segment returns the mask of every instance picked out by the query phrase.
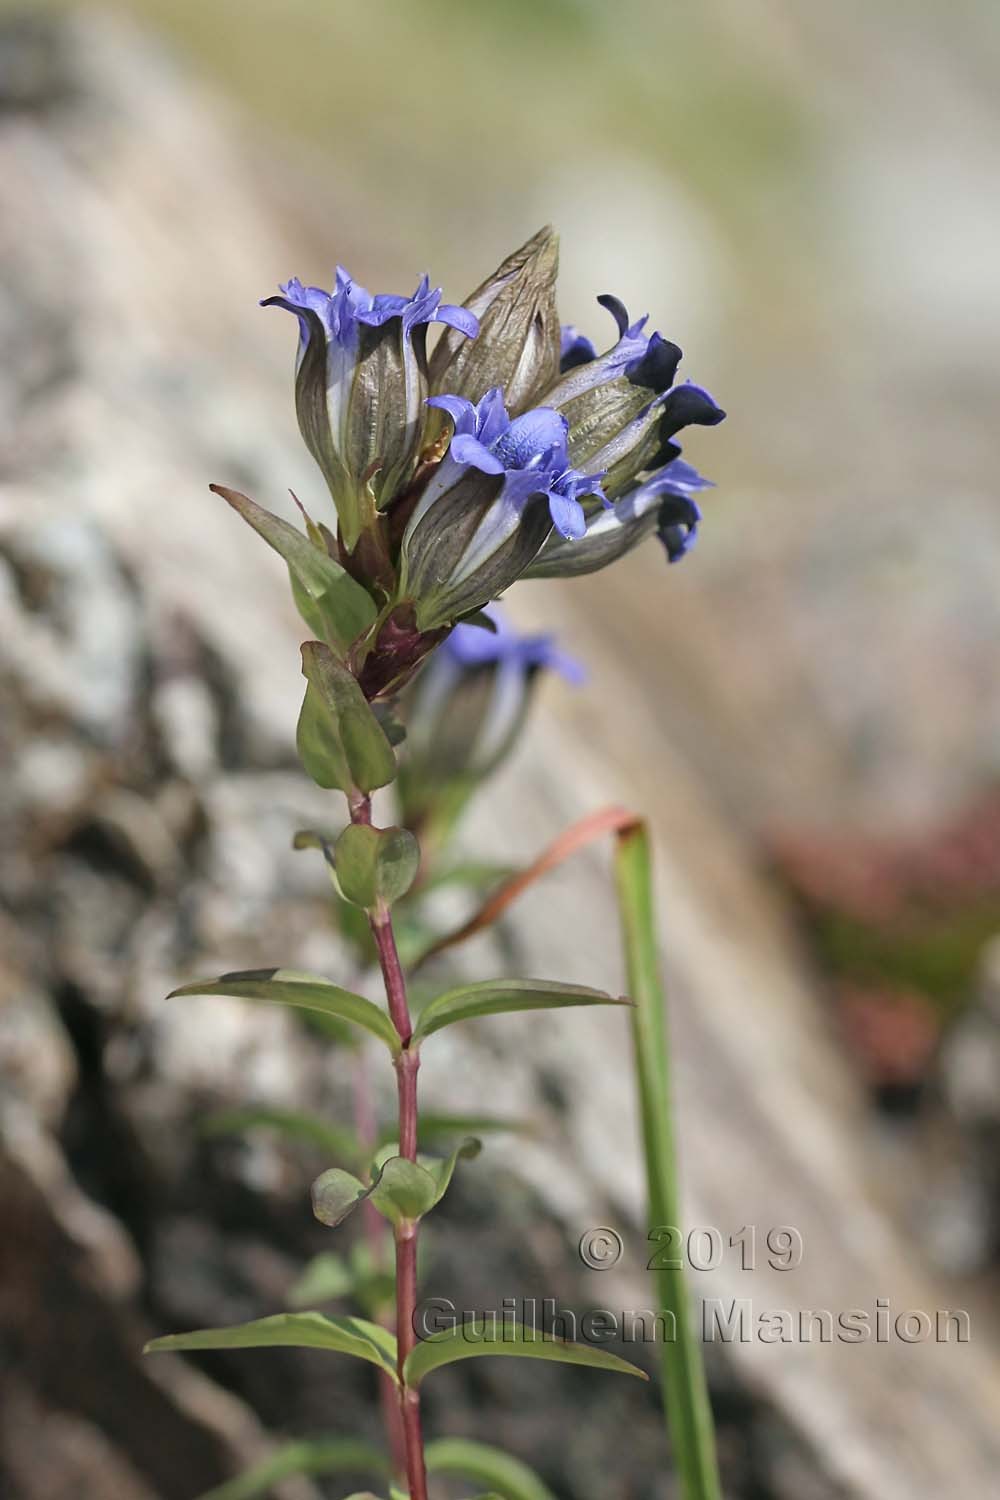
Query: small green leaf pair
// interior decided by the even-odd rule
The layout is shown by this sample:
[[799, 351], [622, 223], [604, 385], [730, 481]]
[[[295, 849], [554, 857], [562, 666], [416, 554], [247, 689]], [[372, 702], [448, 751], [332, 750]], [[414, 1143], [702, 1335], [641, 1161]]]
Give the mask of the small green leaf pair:
[[471, 1159], [479, 1154], [482, 1145], [476, 1138], [467, 1138], [445, 1159], [422, 1157], [415, 1163], [396, 1154], [396, 1147], [390, 1147], [380, 1153], [372, 1183], [367, 1187], [352, 1174], [336, 1167], [324, 1172], [312, 1185], [313, 1212], [319, 1221], [331, 1227], [338, 1226], [365, 1198], [395, 1226], [420, 1219], [440, 1201], [448, 1187], [459, 1159]]
[[339, 835], [334, 848], [334, 868], [340, 889], [347, 900], [368, 911], [391, 907], [410, 888], [419, 868], [420, 850], [415, 836], [402, 826], [379, 829], [365, 824], [351, 824]]
[[[385, 1043], [395, 1058], [402, 1050], [400, 1039], [388, 1015], [375, 1004], [320, 977], [291, 970], [274, 969], [231, 973], [210, 981], [196, 981], [174, 990], [168, 998], [223, 995], [302, 1008], [358, 1024]], [[408, 1046], [412, 1049], [430, 1034], [458, 1021], [492, 1014], [593, 1005], [631, 1005], [630, 1000], [591, 988], [548, 981], [526, 979], [489, 981], [458, 987], [433, 999], [422, 1009]]]
[[[281, 1480], [299, 1474], [315, 1476], [342, 1473], [365, 1473], [386, 1479], [390, 1468], [385, 1456], [372, 1445], [358, 1438], [319, 1438], [296, 1440], [286, 1444], [251, 1469], [201, 1496], [199, 1500], [257, 1500]], [[425, 1462], [429, 1474], [449, 1474], [490, 1487], [489, 1496], [499, 1496], [501, 1500], [554, 1500], [551, 1492], [539, 1477], [523, 1462], [492, 1446], [467, 1439], [450, 1437], [434, 1440], [426, 1445]]]
[[[144, 1352], [186, 1351], [268, 1347], [298, 1347], [344, 1353], [371, 1363], [400, 1384], [394, 1335], [379, 1325], [357, 1317], [329, 1317], [318, 1312], [284, 1313], [227, 1328], [201, 1330], [154, 1339], [145, 1346]], [[617, 1356], [586, 1345], [557, 1339], [520, 1324], [498, 1325], [496, 1318], [462, 1324], [419, 1342], [407, 1357], [402, 1369], [402, 1384], [413, 1389], [434, 1369], [460, 1360], [487, 1355], [502, 1355], [588, 1366], [648, 1378], [642, 1370]]]
[[308, 641], [302, 647], [302, 669], [308, 683], [297, 727], [297, 750], [307, 772], [320, 787], [364, 795], [391, 782], [397, 773], [394, 751], [354, 676], [328, 646], [319, 641]]

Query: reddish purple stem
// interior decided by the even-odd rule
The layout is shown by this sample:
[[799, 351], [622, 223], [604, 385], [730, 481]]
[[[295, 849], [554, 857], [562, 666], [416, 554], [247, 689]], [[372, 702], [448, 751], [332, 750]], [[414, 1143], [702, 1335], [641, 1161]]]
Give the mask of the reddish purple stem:
[[[417, 1222], [405, 1221], [396, 1228], [396, 1321], [400, 1411], [405, 1447], [406, 1470], [410, 1500], [428, 1500], [418, 1390], [403, 1383], [405, 1361], [415, 1342]], [[405, 979], [398, 953], [389, 909], [381, 907], [368, 916], [383, 978], [390, 1015], [403, 1047], [396, 1061], [400, 1155], [412, 1161], [416, 1161], [418, 1126], [417, 1086], [418, 1053], [409, 1049], [412, 1033]], [[352, 822], [371, 825], [370, 796], [349, 796]]]

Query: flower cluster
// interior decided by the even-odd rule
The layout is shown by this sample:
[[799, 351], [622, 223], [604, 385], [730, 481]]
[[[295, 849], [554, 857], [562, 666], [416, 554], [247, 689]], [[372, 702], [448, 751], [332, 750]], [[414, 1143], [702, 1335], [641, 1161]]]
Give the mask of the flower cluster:
[[[352, 600], [349, 665], [370, 700], [394, 694], [432, 647], [522, 577], [572, 576], [603, 568], [655, 532], [674, 562], [691, 547], [701, 515], [695, 497], [708, 484], [681, 458], [676, 436], [686, 425], [714, 425], [725, 415], [704, 388], [676, 378], [682, 352], [608, 295], [598, 299], [615, 320], [616, 336], [604, 353], [574, 328], [560, 326], [556, 305], [557, 241], [546, 228], [502, 264], [460, 307], [445, 303], [425, 276], [412, 296], [371, 295], [339, 267], [332, 293], [292, 280], [265, 302], [293, 312], [299, 324], [295, 403], [303, 438], [324, 476], [336, 507], [337, 530], [309, 522], [307, 540], [366, 594], [365, 609]], [[347, 591], [311, 588], [292, 567], [312, 625], [322, 604]], [[429, 324], [444, 325], [433, 351], [427, 354]]]

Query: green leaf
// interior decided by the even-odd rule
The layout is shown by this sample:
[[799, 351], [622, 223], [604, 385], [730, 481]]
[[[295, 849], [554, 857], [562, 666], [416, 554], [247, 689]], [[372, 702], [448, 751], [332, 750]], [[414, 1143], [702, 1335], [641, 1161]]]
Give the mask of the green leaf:
[[476, 1138], [468, 1137], [457, 1146], [446, 1159], [437, 1159], [421, 1156], [418, 1160], [434, 1181], [435, 1191], [430, 1207], [435, 1206], [444, 1195], [449, 1185], [459, 1159], [471, 1160], [478, 1156], [482, 1149], [482, 1143]]
[[421, 1012], [414, 1031], [414, 1043], [443, 1027], [468, 1018], [500, 1013], [592, 1005], [631, 1005], [625, 997], [614, 997], [602, 991], [586, 987], [553, 982], [526, 979], [489, 981], [463, 986], [444, 993], [428, 1003]]
[[384, 1254], [381, 1258], [374, 1256], [368, 1242], [362, 1241], [354, 1245], [348, 1261], [335, 1253], [323, 1252], [308, 1262], [299, 1278], [288, 1292], [286, 1300], [291, 1307], [307, 1307], [339, 1297], [352, 1295], [367, 1316], [374, 1318], [379, 1310], [392, 1305], [395, 1292], [395, 1277], [386, 1269], [392, 1262], [391, 1232], [386, 1228]]
[[399, 1037], [388, 1015], [369, 1000], [318, 977], [292, 970], [270, 969], [229, 973], [214, 980], [192, 982], [173, 990], [167, 998], [221, 995], [301, 1008], [357, 1024], [384, 1041], [394, 1055], [400, 1051]]
[[294, 1308], [308, 1307], [312, 1304], [350, 1295], [354, 1291], [356, 1280], [354, 1271], [344, 1258], [332, 1252], [324, 1252], [315, 1256], [307, 1263], [299, 1277], [290, 1289], [286, 1299], [289, 1305]]
[[[531, 1128], [526, 1122], [509, 1117], [473, 1115], [427, 1114], [421, 1112], [418, 1124], [419, 1140], [421, 1144], [443, 1137], [488, 1134], [498, 1132], [529, 1133]], [[380, 1140], [393, 1140], [398, 1130], [398, 1123], [394, 1123], [380, 1135]]]
[[314, 1145], [334, 1157], [360, 1165], [365, 1160], [366, 1150], [353, 1132], [310, 1114], [262, 1106], [251, 1106], [216, 1112], [205, 1119], [201, 1128], [206, 1135], [236, 1134], [261, 1127], [275, 1130], [290, 1139]]
[[359, 1179], [343, 1169], [334, 1167], [321, 1174], [312, 1184], [311, 1195], [313, 1214], [322, 1223], [330, 1227], [338, 1226], [369, 1193], [369, 1189]]
[[325, 644], [312, 640], [302, 645], [302, 670], [308, 684], [297, 730], [297, 747], [306, 771], [320, 787], [367, 793], [392, 781], [396, 774], [395, 753], [356, 680]]
[[448, 1437], [429, 1442], [424, 1450], [428, 1473], [453, 1474], [487, 1485], [505, 1500], [554, 1500], [552, 1493], [538, 1476], [521, 1461], [490, 1445], [457, 1437]]
[[351, 644], [371, 627], [377, 616], [376, 605], [365, 589], [320, 547], [290, 524], [269, 512], [241, 493], [213, 483], [209, 488], [228, 502], [287, 563], [292, 580], [295, 602], [308, 626], [341, 656], [346, 656]]
[[468, 1358], [490, 1355], [502, 1355], [581, 1365], [633, 1375], [644, 1380], [648, 1378], [642, 1370], [617, 1356], [585, 1344], [559, 1340], [522, 1325], [505, 1323], [495, 1318], [473, 1319], [433, 1335], [417, 1344], [406, 1359], [403, 1374], [407, 1384], [416, 1385], [431, 1371], [443, 1365]]
[[374, 1364], [396, 1379], [396, 1342], [392, 1334], [377, 1324], [355, 1317], [329, 1317], [316, 1312], [278, 1314], [231, 1327], [199, 1330], [157, 1338], [147, 1343], [143, 1352], [189, 1351], [275, 1347], [299, 1347], [345, 1353]]
[[254, 1500], [267, 1494], [276, 1483], [295, 1475], [320, 1475], [346, 1472], [387, 1475], [391, 1466], [377, 1448], [361, 1439], [351, 1438], [330, 1438], [294, 1441], [283, 1446], [262, 1461], [233, 1479], [203, 1494], [198, 1500]]
[[394, 1224], [422, 1217], [440, 1201], [448, 1187], [459, 1159], [473, 1159], [481, 1150], [481, 1142], [473, 1138], [467, 1138], [455, 1148], [447, 1158], [437, 1158], [421, 1155], [415, 1163], [398, 1155], [398, 1145], [394, 1142], [380, 1149], [373, 1161], [374, 1182], [368, 1195], [374, 1207]]
[[434, 1205], [437, 1184], [432, 1174], [419, 1164], [398, 1156], [392, 1156], [385, 1162], [369, 1196], [374, 1207], [394, 1224], [418, 1219]]
[[381, 904], [391, 906], [409, 889], [416, 876], [420, 861], [419, 845], [413, 834], [401, 827], [377, 829], [369, 825], [350, 824], [336, 841], [334, 860], [337, 879], [344, 896], [360, 908], [372, 910]]
[[[615, 871], [629, 986], [635, 1002], [631, 1015], [637, 1086], [646, 1163], [649, 1223], [675, 1224], [681, 1221], [673, 1125], [668, 1047], [653, 902], [651, 859], [647, 826], [639, 822], [618, 834]], [[665, 1262], [655, 1275], [659, 1304], [676, 1332], [672, 1342], [661, 1345], [662, 1399], [684, 1500], [720, 1500], [721, 1490], [715, 1451], [714, 1429], [700, 1345], [691, 1318], [684, 1269]]]
[[313, 849], [322, 853], [328, 864], [333, 865], [333, 845], [336, 838], [329, 837], [314, 829], [300, 829], [295, 832], [292, 843], [292, 848], [296, 851]]

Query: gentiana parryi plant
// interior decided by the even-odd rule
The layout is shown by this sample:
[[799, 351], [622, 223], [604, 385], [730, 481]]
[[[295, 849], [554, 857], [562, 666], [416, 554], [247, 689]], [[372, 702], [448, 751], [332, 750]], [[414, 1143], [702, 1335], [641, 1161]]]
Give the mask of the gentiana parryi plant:
[[[310, 635], [301, 650], [306, 689], [297, 729], [298, 755], [315, 783], [345, 796], [347, 821], [339, 835], [302, 831], [296, 844], [321, 849], [331, 870], [347, 935], [378, 963], [387, 1005], [295, 968], [234, 973], [185, 985], [176, 995], [222, 994], [301, 1008], [329, 1031], [378, 1038], [395, 1070], [399, 1113], [386, 1141], [371, 1126], [359, 1051], [357, 1130], [297, 1119], [294, 1126], [339, 1159], [312, 1185], [313, 1212], [331, 1227], [359, 1209], [369, 1232], [363, 1251], [306, 1272], [295, 1301], [351, 1293], [367, 1317], [294, 1310], [235, 1326], [154, 1339], [154, 1351], [296, 1346], [340, 1352], [376, 1366], [382, 1391], [387, 1453], [382, 1457], [348, 1433], [297, 1444], [213, 1494], [232, 1500], [260, 1493], [286, 1473], [367, 1469], [395, 1494], [426, 1500], [428, 1472], [454, 1472], [509, 1500], [545, 1500], [548, 1490], [522, 1463], [483, 1444], [441, 1439], [424, 1446], [421, 1383], [445, 1363], [485, 1354], [534, 1357], [635, 1374], [643, 1372], [602, 1348], [564, 1341], [503, 1319], [417, 1337], [417, 1247], [421, 1221], [443, 1197], [458, 1163], [478, 1153], [475, 1135], [434, 1157], [421, 1149], [463, 1123], [417, 1112], [420, 1053], [447, 1026], [485, 1015], [595, 1005], [622, 1005], [632, 1027], [651, 1216], [657, 1224], [678, 1222], [668, 1071], [646, 828], [634, 815], [610, 808], [575, 825], [526, 870], [500, 877], [496, 866], [448, 863], [458, 817], [519, 737], [537, 675], [547, 667], [578, 681], [580, 669], [546, 637], [520, 637], [492, 606], [517, 580], [584, 575], [609, 565], [655, 534], [673, 564], [691, 549], [701, 516], [696, 496], [709, 484], [681, 458], [677, 434], [688, 425], [715, 425], [725, 415], [705, 389], [676, 377], [682, 352], [609, 296], [597, 298], [613, 319], [614, 337], [603, 352], [574, 328], [560, 326], [556, 303], [557, 240], [546, 228], [501, 264], [460, 306], [445, 303], [425, 276], [412, 296], [371, 295], [339, 267], [331, 293], [292, 279], [263, 304], [287, 310], [297, 321], [295, 401], [301, 433], [329, 488], [334, 507], [297, 528], [231, 488], [212, 486], [286, 562], [296, 604]], [[528, 883], [586, 841], [609, 832], [617, 838], [616, 879], [630, 993], [627, 999], [578, 984], [518, 978], [464, 984], [432, 997], [414, 1015], [401, 953], [415, 964], [497, 918]], [[657, 1284], [664, 1312], [678, 1320], [674, 1342], [662, 1345], [663, 1394], [675, 1465], [686, 1500], [715, 1500], [719, 1493], [710, 1412], [681, 1272], [665, 1271]], [[477, 913], [455, 933], [427, 933], [421, 897], [448, 878], [468, 889], [494, 884]], [[382, 828], [373, 820], [372, 793], [392, 786], [398, 822]], [[388, 1268], [379, 1263], [385, 1225], [395, 1245]], [[430, 325], [442, 325], [430, 353]]]

